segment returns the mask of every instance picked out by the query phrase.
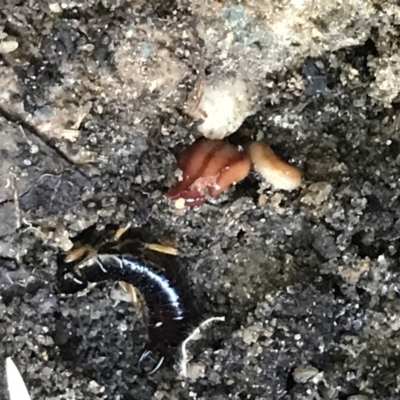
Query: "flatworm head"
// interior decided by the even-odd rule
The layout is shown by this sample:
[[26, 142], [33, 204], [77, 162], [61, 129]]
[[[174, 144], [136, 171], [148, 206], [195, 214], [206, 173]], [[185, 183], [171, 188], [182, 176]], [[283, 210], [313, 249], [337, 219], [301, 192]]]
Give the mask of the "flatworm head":
[[166, 194], [169, 199], [174, 200], [181, 198], [185, 199], [186, 205], [193, 206], [202, 204], [208, 196], [214, 197], [226, 190], [229, 185], [240, 181], [248, 175], [251, 165], [250, 158], [245, 152], [239, 151], [237, 147], [223, 141], [206, 139], [203, 138], [196, 141], [183, 152], [179, 156], [177, 160], [178, 167], [182, 170], [182, 180], [176, 183]]

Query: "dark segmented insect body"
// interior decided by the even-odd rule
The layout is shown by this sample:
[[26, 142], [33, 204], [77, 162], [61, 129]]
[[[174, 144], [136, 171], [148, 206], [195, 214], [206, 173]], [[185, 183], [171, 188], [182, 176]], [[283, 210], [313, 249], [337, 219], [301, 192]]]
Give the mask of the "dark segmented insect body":
[[96, 261], [105, 273], [109, 274], [110, 278], [120, 281], [130, 283], [136, 287], [144, 297], [148, 311], [149, 323], [149, 336], [150, 346], [155, 348], [170, 344], [179, 339], [179, 332], [181, 329], [184, 318], [184, 309], [182, 304], [180, 295], [167, 278], [153, 267], [149, 262], [144, 262], [141, 258], [128, 255], [100, 255], [96, 257]]
[[139, 366], [141, 367], [150, 354], [159, 354], [160, 358], [156, 362], [149, 374], [156, 372], [163, 362], [169, 348], [176, 346], [182, 341], [185, 332], [186, 318], [185, 308], [182, 301], [182, 296], [171, 281], [156, 265], [140, 256], [128, 254], [97, 254], [86, 259], [78, 265], [82, 272], [79, 278], [74, 278], [76, 282], [82, 283], [80, 289], [89, 282], [97, 282], [107, 280], [122, 281], [132, 284], [142, 295], [146, 303], [148, 320], [148, 334], [149, 340], [140, 358]]

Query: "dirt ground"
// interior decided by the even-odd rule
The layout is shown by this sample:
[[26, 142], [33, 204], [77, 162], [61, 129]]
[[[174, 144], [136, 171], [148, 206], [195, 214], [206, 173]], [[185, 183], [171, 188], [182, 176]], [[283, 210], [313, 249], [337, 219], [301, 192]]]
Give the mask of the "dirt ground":
[[[384, 9], [378, 2], [367, 25], [354, 25], [367, 36], [359, 35], [360, 44], [339, 46], [296, 55], [286, 66], [275, 60], [273, 68], [248, 70], [258, 87], [254, 111], [227, 141], [242, 146], [255, 139], [266, 141], [281, 157], [301, 167], [305, 178], [301, 188], [290, 193], [274, 191], [254, 172], [224, 194], [194, 209], [176, 210], [163, 194], [176, 180], [176, 155], [199, 135], [196, 122], [184, 111], [185, 101], [201, 75], [222, 79], [235, 69], [224, 67], [230, 59], [246, 60], [244, 53], [230, 53], [222, 60], [196, 34], [197, 13], [182, 1], [132, 1], [30, 2], [3, 0], [0, 17], [0, 146], [0, 398], [7, 399], [3, 360], [11, 355], [23, 377], [33, 399], [198, 399], [395, 400], [400, 396], [399, 276], [400, 224], [400, 150], [397, 58], [398, 22], [391, 8]], [[57, 254], [70, 248], [72, 237], [95, 224], [100, 231], [108, 224], [124, 225], [130, 222], [154, 240], [170, 242], [179, 249], [181, 263], [202, 321], [211, 317], [226, 317], [224, 322], [214, 322], [190, 348], [189, 377], [180, 380], [177, 367], [167, 366], [152, 376], [139, 375], [137, 361], [146, 339], [146, 326], [128, 302], [111, 299], [112, 283], [102, 283], [83, 293], [68, 295], [57, 291]], [[266, 38], [250, 51], [267, 46]]]

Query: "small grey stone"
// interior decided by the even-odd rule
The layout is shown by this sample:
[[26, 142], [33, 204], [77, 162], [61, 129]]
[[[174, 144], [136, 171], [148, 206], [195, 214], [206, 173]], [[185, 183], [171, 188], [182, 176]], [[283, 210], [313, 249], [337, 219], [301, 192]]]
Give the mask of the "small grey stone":
[[293, 379], [298, 383], [304, 383], [308, 381], [318, 374], [319, 373], [318, 369], [315, 368], [310, 365], [305, 365], [303, 366], [299, 366], [294, 369], [293, 374]]

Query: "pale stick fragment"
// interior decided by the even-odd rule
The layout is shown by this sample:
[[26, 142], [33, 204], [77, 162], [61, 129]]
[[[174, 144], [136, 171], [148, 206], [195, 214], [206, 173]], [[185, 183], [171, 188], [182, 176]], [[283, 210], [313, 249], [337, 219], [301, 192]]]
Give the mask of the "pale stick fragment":
[[175, 248], [171, 246], [154, 243], [150, 243], [146, 244], [146, 247], [151, 250], [162, 253], [176, 256], [177, 254], [178, 256], [178, 249]]
[[181, 355], [179, 363], [179, 376], [183, 378], [187, 378], [187, 369], [189, 361], [189, 358], [187, 350], [187, 346], [189, 342], [196, 341], [200, 339], [201, 335], [201, 331], [210, 325], [213, 321], [219, 321], [224, 322], [226, 317], [211, 317], [201, 323], [198, 327], [193, 330], [190, 334], [183, 342], [181, 346]]
[[16, 186], [16, 177], [13, 173], [12, 176], [10, 183], [11, 181], [11, 186], [13, 190], [13, 197], [15, 210], [16, 222], [16, 227], [18, 230], [21, 226], [21, 211], [19, 201], [19, 195]]
[[132, 225], [132, 223], [128, 223], [125, 227], [121, 227], [118, 229], [117, 230], [114, 235], [114, 239], [115, 241], [119, 239], [125, 232], [129, 230]]
[[11, 357], [7, 357], [5, 364], [7, 380], [8, 389], [10, 400], [31, 400], [27, 389], [22, 377], [17, 368]]

